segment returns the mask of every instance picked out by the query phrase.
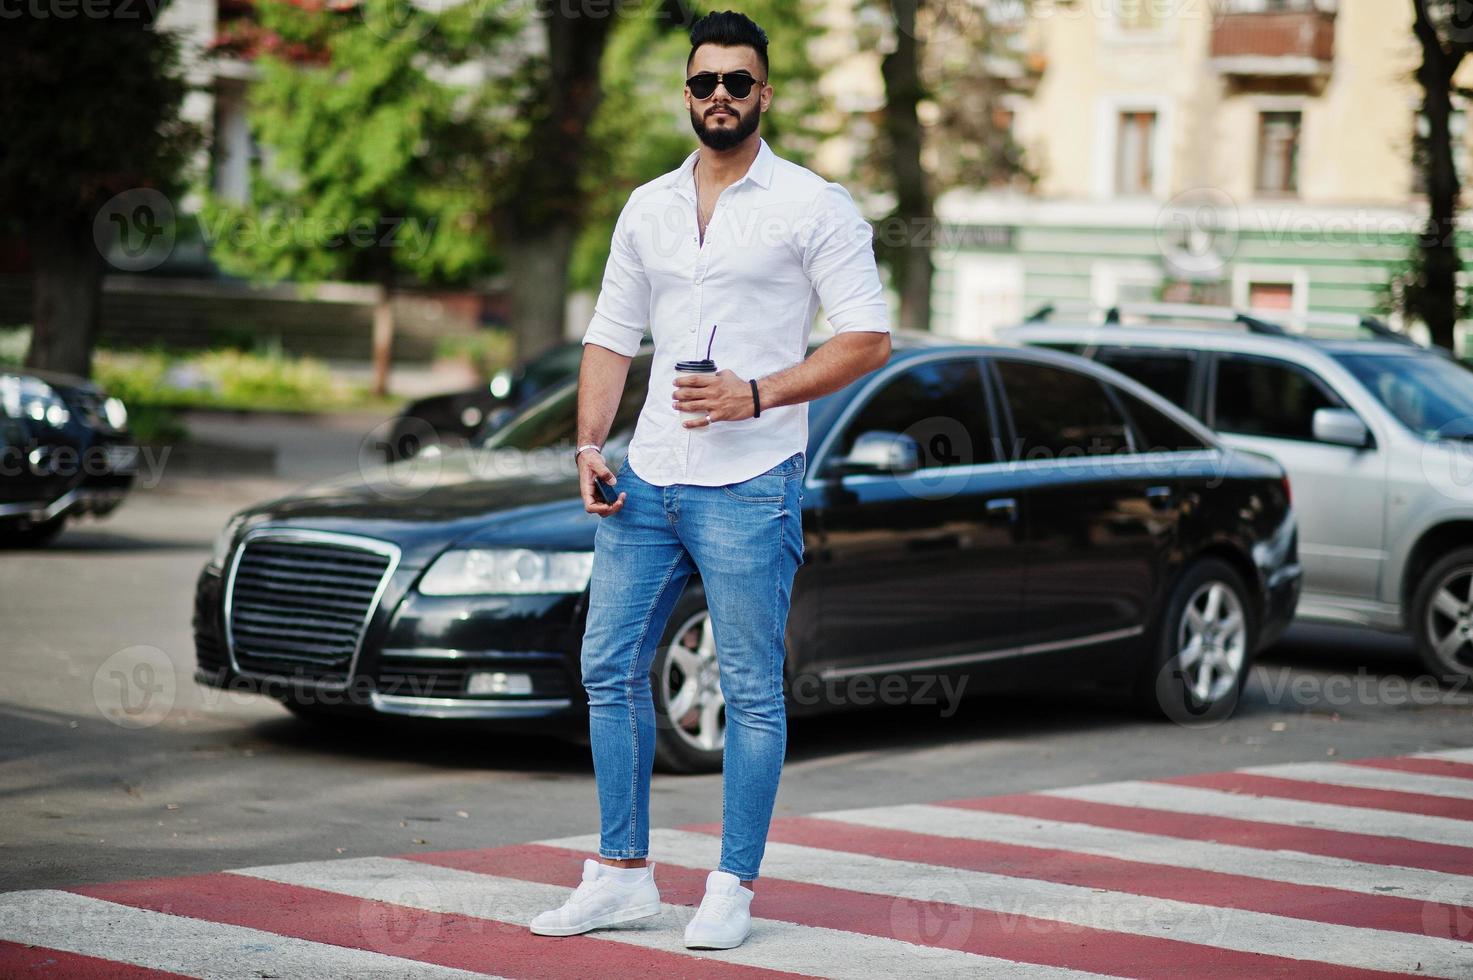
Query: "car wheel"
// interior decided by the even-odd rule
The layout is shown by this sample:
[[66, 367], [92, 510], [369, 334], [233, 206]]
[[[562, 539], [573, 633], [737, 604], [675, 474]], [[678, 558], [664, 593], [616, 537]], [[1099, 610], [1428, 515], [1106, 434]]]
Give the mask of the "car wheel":
[[17, 548], [38, 548], [46, 546], [53, 541], [65, 526], [67, 519], [63, 514], [41, 522], [24, 524], [14, 523], [0, 530], [0, 545]]
[[1473, 676], [1473, 548], [1461, 548], [1451, 552], [1433, 566], [1422, 578], [1414, 595], [1412, 606], [1412, 619], [1417, 650], [1425, 669], [1438, 678], [1446, 681]]
[[1250, 668], [1257, 638], [1257, 625], [1243, 578], [1232, 566], [1217, 558], [1203, 558], [1191, 565], [1178, 580], [1163, 615], [1149, 663], [1138, 688], [1138, 700], [1149, 713], [1187, 725], [1211, 724], [1225, 720], [1235, 711]]
[[654, 657], [651, 680], [656, 718], [656, 764], [662, 771], [687, 773], [720, 771], [722, 764], [726, 721], [714, 634], [703, 590], [693, 585], [677, 603]]

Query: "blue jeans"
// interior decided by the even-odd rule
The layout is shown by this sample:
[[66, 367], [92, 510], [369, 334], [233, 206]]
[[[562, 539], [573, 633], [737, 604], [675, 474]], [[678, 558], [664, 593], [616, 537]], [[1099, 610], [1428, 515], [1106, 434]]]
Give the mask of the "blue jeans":
[[793, 578], [804, 557], [800, 507], [805, 460], [801, 451], [754, 478], [723, 486], [674, 485], [662, 487], [643, 482], [625, 462], [617, 472], [617, 489], [627, 494], [622, 510], [601, 520], [597, 528], [587, 624], [581, 651], [582, 680], [588, 695], [591, 741], [601, 812], [600, 856], [609, 859], [647, 858], [649, 846], [649, 801], [656, 728], [650, 674], [659, 640], [690, 575], [699, 574], [718, 646], [719, 684], [725, 703], [722, 840], [720, 868], [745, 880], [756, 879], [763, 855], [786, 746], [786, 715], [783, 693], [784, 637]]

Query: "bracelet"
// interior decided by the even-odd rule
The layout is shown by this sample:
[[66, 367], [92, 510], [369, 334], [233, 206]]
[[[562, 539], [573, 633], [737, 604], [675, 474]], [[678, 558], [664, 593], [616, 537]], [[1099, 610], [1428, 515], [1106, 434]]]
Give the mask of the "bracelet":
[[761, 409], [758, 391], [757, 380], [754, 378], [749, 380], [751, 388], [754, 405], [754, 418], [759, 417]]
[[575, 461], [580, 456], [582, 452], [590, 448], [600, 452], [601, 455], [601, 448], [596, 444], [585, 444], [585, 445], [578, 447], [575, 453]]

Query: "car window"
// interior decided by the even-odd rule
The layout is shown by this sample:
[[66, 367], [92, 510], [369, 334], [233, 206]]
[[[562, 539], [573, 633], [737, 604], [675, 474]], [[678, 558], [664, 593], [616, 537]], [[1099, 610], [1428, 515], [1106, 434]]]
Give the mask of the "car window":
[[915, 438], [923, 453], [922, 468], [996, 462], [995, 452], [979, 362], [974, 356], [930, 361], [901, 372], [874, 394], [850, 421], [837, 444], [837, 456], [848, 456], [857, 437], [865, 432], [880, 430], [904, 433]]
[[1126, 452], [1130, 448], [1124, 419], [1110, 399], [1100, 381], [1085, 374], [1055, 366], [999, 358], [997, 368], [1014, 423], [1017, 441], [1013, 458], [1031, 460]]
[[1376, 354], [1346, 353], [1335, 356], [1367, 389], [1410, 430], [1424, 438], [1468, 438], [1473, 435], [1473, 374], [1463, 364], [1430, 354]]
[[1194, 358], [1189, 352], [1162, 351], [1147, 351], [1122, 348], [1101, 348], [1096, 356], [1097, 360], [1145, 385], [1180, 407], [1188, 408], [1192, 373]]
[[[576, 438], [577, 408], [577, 385], [573, 384], [548, 392], [507, 424], [490, 432], [481, 444], [486, 448], [508, 449], [525, 451], [566, 446], [572, 447]], [[647, 390], [648, 364], [642, 372], [637, 365], [631, 366], [621, 399], [605, 445], [615, 444], [627, 440], [643, 406]]]
[[1120, 388], [1112, 386], [1112, 390], [1127, 412], [1138, 436], [1136, 444], [1141, 452], [1182, 452], [1200, 450], [1209, 446], [1183, 425], [1135, 395]]
[[1314, 411], [1320, 408], [1343, 407], [1343, 403], [1307, 370], [1284, 361], [1224, 354], [1218, 361], [1212, 426], [1225, 432], [1309, 441], [1313, 441], [1312, 420]]

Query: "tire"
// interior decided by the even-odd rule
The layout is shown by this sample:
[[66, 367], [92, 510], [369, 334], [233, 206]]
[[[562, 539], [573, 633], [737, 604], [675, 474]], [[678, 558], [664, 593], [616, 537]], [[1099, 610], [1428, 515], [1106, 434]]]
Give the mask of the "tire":
[[1454, 549], [1433, 565], [1418, 582], [1411, 606], [1411, 623], [1417, 651], [1425, 669], [1440, 680], [1449, 683], [1473, 677], [1473, 591], [1473, 548]]
[[[1214, 724], [1227, 720], [1236, 709], [1251, 666], [1258, 635], [1258, 620], [1242, 577], [1228, 562], [1207, 556], [1192, 563], [1179, 578], [1164, 611], [1136, 691], [1137, 704], [1154, 717], [1165, 718], [1189, 727]], [[1205, 634], [1199, 624], [1204, 617], [1210, 617], [1212, 626]], [[1193, 656], [1191, 650], [1201, 651], [1205, 642], [1206, 650]]]
[[0, 546], [16, 548], [42, 548], [51, 543], [59, 534], [68, 520], [63, 514], [42, 522], [22, 525], [16, 522], [0, 529]]
[[722, 770], [725, 727], [725, 715], [712, 629], [703, 589], [697, 583], [688, 588], [674, 608], [655, 654], [650, 675], [656, 719], [656, 741], [655, 766], [666, 773], [708, 773]]

